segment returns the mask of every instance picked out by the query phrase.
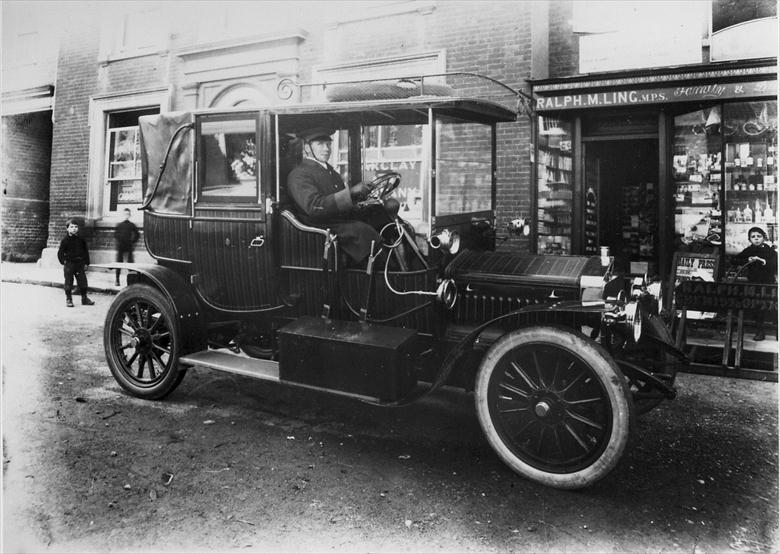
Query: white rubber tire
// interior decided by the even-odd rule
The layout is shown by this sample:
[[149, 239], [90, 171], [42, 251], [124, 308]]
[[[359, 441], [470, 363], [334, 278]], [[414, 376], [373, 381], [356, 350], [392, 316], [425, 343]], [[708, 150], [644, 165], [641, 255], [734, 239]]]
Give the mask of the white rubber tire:
[[[504, 463], [521, 476], [544, 485], [561, 489], [577, 489], [587, 487], [601, 479], [614, 469], [625, 451], [633, 425], [633, 404], [626, 380], [612, 358], [599, 344], [585, 336], [568, 328], [556, 326], [536, 326], [515, 330], [505, 335], [489, 348], [479, 367], [475, 388], [475, 401], [479, 421], [488, 442]], [[507, 444], [500, 431], [501, 422], [495, 422], [491, 413], [491, 385], [491, 379], [501, 379], [501, 375], [493, 377], [495, 370], [502, 371], [500, 365], [505, 356], [520, 348], [532, 354], [539, 349], [545, 349], [579, 361], [582, 368], [598, 381], [604, 406], [608, 406], [611, 416], [605, 423], [610, 432], [603, 439], [598, 449], [594, 449], [592, 460], [586, 460], [587, 467], [576, 467], [570, 472], [564, 467], [552, 471], [541, 468], [518, 455], [512, 444]], [[555, 376], [547, 375], [547, 379], [555, 380]], [[525, 412], [534, 407], [529, 405]]]

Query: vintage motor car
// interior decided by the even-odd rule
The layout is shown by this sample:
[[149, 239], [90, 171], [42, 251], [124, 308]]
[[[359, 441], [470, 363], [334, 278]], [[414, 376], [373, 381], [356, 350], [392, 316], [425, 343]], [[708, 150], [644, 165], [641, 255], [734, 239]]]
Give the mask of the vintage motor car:
[[[140, 118], [145, 243], [156, 264], [110, 264], [128, 270], [127, 285], [115, 298], [105, 319], [104, 340], [108, 366], [119, 385], [128, 393], [146, 399], [161, 399], [176, 389], [189, 367], [197, 366], [290, 386], [314, 389], [399, 410], [444, 386], [464, 389], [463, 398], [474, 398], [477, 418], [492, 449], [518, 475], [555, 488], [585, 488], [608, 474], [620, 460], [635, 425], [635, 416], [674, 396], [675, 366], [683, 360], [658, 314], [658, 296], [647, 282], [614, 274], [609, 256], [544, 256], [517, 252], [505, 245], [512, 233], [528, 233], [528, 224], [520, 217], [500, 226], [496, 220], [497, 145], [502, 126], [516, 125], [520, 110], [485, 96], [480, 88], [459, 88], [447, 74], [430, 81], [405, 78], [395, 83], [339, 84], [316, 87], [319, 98], [300, 96], [267, 108], [164, 113]], [[370, 182], [371, 193], [357, 210], [396, 197], [397, 206], [366, 264], [350, 262], [339, 247], [339, 236], [326, 226], [306, 224], [286, 193], [287, 174], [302, 159], [298, 133], [313, 126], [334, 129], [332, 163], [347, 183]]]

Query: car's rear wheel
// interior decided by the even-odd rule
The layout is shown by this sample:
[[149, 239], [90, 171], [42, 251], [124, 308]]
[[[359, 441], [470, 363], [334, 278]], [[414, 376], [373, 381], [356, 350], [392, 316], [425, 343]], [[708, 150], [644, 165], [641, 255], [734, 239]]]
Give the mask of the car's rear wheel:
[[148, 285], [138, 284], [126, 288], [118, 294], [109, 308], [104, 325], [104, 348], [111, 373], [122, 388], [135, 396], [150, 399], [160, 399], [171, 393], [183, 379], [186, 370], [178, 365], [181, 345], [180, 333], [174, 311], [168, 299], [159, 291]]
[[514, 330], [491, 345], [480, 366], [475, 387], [475, 400], [480, 424], [491, 446], [505, 463], [518, 474], [545, 485], [563, 489], [573, 489], [587, 487], [607, 475], [617, 464], [627, 446], [633, 419], [633, 405], [626, 381], [615, 363], [601, 346], [582, 335], [564, 327], [545, 326]]

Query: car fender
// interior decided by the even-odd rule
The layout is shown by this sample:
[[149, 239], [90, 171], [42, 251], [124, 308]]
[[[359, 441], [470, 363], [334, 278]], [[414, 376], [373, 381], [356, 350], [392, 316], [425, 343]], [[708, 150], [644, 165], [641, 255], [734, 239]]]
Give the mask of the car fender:
[[669, 353], [685, 364], [690, 363], [688, 355], [678, 348], [668, 328], [659, 316], [647, 314], [644, 319], [643, 328], [643, 339], [652, 341], [660, 345]]
[[190, 283], [179, 273], [167, 267], [156, 264], [121, 263], [117, 262], [90, 266], [111, 269], [120, 269], [128, 271], [127, 281], [129, 286], [136, 283], [146, 283], [161, 291], [170, 303], [175, 313], [180, 329], [183, 342], [183, 354], [202, 350], [207, 347], [207, 336], [205, 326], [203, 322], [203, 310]]

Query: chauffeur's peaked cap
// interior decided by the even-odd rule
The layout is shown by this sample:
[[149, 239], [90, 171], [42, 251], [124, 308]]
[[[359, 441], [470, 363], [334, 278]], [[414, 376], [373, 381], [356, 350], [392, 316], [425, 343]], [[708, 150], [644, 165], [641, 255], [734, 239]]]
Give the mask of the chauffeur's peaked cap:
[[331, 140], [331, 136], [335, 131], [332, 129], [325, 127], [315, 127], [313, 128], [304, 130], [298, 133], [297, 132], [297, 137], [302, 140], [307, 142], [319, 139]]

